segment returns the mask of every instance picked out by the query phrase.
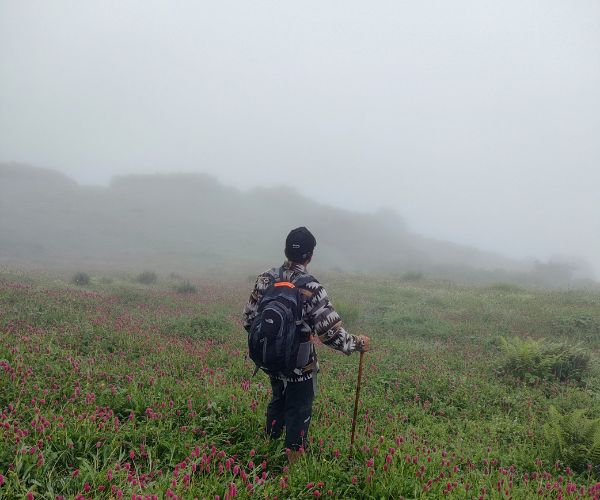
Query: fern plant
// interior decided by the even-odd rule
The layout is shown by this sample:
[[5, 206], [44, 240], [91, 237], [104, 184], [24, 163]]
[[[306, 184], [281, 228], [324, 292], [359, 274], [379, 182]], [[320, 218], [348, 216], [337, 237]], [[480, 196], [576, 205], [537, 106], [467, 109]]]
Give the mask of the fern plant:
[[600, 473], [600, 418], [589, 418], [585, 416], [585, 410], [578, 410], [562, 415], [554, 406], [550, 406], [548, 414], [548, 420], [544, 426], [544, 432], [552, 453], [553, 460], [559, 461], [577, 471], [585, 471], [590, 465], [596, 473]]
[[501, 360], [500, 371], [505, 374], [511, 375], [527, 382], [535, 382], [541, 379], [557, 379], [561, 381], [571, 380], [580, 382], [589, 369], [590, 361], [589, 353], [578, 344], [572, 345], [562, 342], [553, 342], [542, 339], [538, 340], [515, 337], [509, 340], [501, 337], [500, 344], [505, 357]]

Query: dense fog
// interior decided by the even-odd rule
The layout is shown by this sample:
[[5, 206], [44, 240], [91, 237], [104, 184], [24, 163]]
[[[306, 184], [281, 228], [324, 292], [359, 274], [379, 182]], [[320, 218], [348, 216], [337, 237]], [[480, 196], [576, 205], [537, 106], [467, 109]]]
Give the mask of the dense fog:
[[465, 246], [424, 237], [409, 230], [401, 216], [390, 210], [382, 210], [374, 214], [352, 212], [319, 203], [289, 188], [259, 188], [245, 192], [222, 184], [210, 176], [197, 174], [138, 175], [114, 178], [108, 187], [83, 186], [58, 172], [17, 164], [0, 164], [0, 235], [0, 264], [32, 265], [61, 270], [134, 271], [151, 270], [164, 276], [174, 274], [198, 275], [213, 271], [230, 276], [283, 262], [284, 239], [291, 226], [308, 225], [317, 236], [317, 248], [312, 266], [321, 271], [366, 273], [412, 280], [425, 278], [442, 279], [473, 283], [514, 282], [530, 286], [596, 286], [590, 280], [593, 272], [585, 262], [553, 260], [546, 262], [533, 259], [517, 260]]
[[146, 262], [175, 269], [225, 265], [240, 261], [262, 264], [280, 258], [285, 231], [300, 224], [315, 230], [322, 268], [367, 272], [377, 269], [395, 273], [421, 272], [442, 277], [499, 280], [551, 276], [550, 282], [571, 283], [574, 279], [598, 277], [600, 269], [600, 140], [600, 3], [595, 1], [417, 2], [230, 2], [154, 1], [24, 2], [7, 0], [0, 3], [0, 262], [100, 263], [125, 266]]

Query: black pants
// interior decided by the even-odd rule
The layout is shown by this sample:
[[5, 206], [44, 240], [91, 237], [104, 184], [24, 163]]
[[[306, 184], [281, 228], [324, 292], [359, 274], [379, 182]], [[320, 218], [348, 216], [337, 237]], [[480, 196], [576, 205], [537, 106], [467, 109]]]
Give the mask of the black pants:
[[289, 382], [285, 383], [281, 380], [271, 379], [272, 393], [272, 398], [267, 408], [266, 421], [266, 431], [269, 436], [275, 439], [280, 437], [285, 426], [286, 432], [285, 447], [295, 451], [305, 446], [312, 413], [312, 405], [314, 397], [313, 379], [301, 382]]

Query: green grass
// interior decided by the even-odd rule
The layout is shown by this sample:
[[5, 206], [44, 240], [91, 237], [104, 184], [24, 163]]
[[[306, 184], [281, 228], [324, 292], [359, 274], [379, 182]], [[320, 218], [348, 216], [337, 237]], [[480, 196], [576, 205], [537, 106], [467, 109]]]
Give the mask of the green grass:
[[[369, 279], [339, 274], [321, 280], [353, 333], [370, 334], [375, 349], [367, 354], [355, 452], [349, 458], [348, 447], [358, 357], [342, 355], [319, 345], [321, 370], [308, 451], [300, 462], [288, 468], [281, 442], [270, 443], [261, 433], [269, 391], [268, 380], [262, 373], [251, 379], [253, 365], [246, 357], [246, 340], [239, 315], [252, 286], [245, 274], [229, 282], [192, 282], [197, 294], [179, 294], [166, 282], [149, 287], [118, 276], [93, 276], [85, 289], [70, 283], [70, 277], [3, 272], [0, 276], [0, 389], [0, 498], [22, 497], [30, 492], [36, 497], [111, 497], [139, 495], [222, 498], [235, 487], [238, 497], [254, 496], [270, 498], [312, 498], [317, 492], [339, 498], [412, 498], [431, 497], [478, 498], [485, 490], [485, 497], [590, 496], [600, 493], [600, 464], [594, 447], [587, 455], [576, 452], [582, 438], [564, 447], [560, 424], [583, 410], [589, 421], [600, 414], [600, 386], [598, 365], [600, 298], [598, 293], [533, 291], [501, 284], [485, 287], [470, 287], [427, 280]], [[501, 338], [543, 339], [554, 344], [580, 346], [590, 357], [589, 369], [573, 382], [546, 374], [531, 381], [505, 371]]]

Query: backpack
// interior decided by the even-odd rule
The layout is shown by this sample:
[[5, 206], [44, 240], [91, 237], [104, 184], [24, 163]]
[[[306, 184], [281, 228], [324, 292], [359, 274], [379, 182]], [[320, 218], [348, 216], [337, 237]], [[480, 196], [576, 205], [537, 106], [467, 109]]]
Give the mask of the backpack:
[[249, 355], [256, 365], [255, 374], [259, 368], [271, 375], [291, 375], [294, 369], [307, 366], [312, 348], [309, 339], [302, 339], [299, 330], [302, 320], [303, 296], [299, 288], [317, 280], [309, 275], [303, 275], [292, 282], [283, 281], [283, 268], [280, 268], [278, 277], [269, 285], [262, 298], [257, 311], [257, 315], [251, 326], [248, 338]]

